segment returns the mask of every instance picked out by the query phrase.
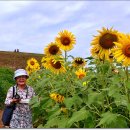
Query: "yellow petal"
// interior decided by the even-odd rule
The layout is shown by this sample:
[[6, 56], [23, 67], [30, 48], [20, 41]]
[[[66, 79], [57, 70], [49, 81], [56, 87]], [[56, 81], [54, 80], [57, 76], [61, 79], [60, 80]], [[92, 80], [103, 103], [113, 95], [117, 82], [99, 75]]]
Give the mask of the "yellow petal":
[[114, 43], [117, 47], [122, 48], [123, 45], [121, 43], [115, 42]]
[[117, 58], [117, 62], [118, 62], [122, 61], [125, 57], [126, 56], [122, 55], [121, 56]]

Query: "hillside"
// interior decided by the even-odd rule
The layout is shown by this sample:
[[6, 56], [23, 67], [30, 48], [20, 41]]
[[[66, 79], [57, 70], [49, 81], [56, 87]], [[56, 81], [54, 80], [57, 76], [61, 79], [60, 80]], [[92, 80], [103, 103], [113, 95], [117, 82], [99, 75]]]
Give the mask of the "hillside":
[[27, 63], [27, 60], [31, 58], [32, 58], [32, 57], [37, 59], [39, 63], [41, 63], [41, 59], [43, 56], [43, 54], [32, 53], [18, 52], [3, 51], [0, 51], [0, 67], [8, 67], [14, 69], [21, 68], [25, 68]]

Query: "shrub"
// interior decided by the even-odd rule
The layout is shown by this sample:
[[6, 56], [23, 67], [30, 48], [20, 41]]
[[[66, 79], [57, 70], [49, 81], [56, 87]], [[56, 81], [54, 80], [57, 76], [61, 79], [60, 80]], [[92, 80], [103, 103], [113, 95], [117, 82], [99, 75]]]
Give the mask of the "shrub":
[[4, 105], [3, 106], [4, 102], [4, 101], [6, 97], [7, 92], [10, 86], [12, 86], [14, 84], [13, 75], [13, 70], [9, 68], [5, 68], [3, 67], [1, 68], [0, 69], [0, 109], [2, 109]]

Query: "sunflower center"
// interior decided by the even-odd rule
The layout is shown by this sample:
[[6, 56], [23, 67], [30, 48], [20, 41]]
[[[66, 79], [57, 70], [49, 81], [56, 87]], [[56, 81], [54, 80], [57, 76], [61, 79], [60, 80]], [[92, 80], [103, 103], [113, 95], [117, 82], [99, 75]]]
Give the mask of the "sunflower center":
[[55, 45], [54, 45], [49, 48], [49, 52], [54, 55], [57, 54], [57, 53], [59, 49], [59, 47]]
[[130, 44], [129, 44], [126, 46], [125, 47], [123, 50], [124, 55], [127, 55], [125, 56], [130, 57]]
[[61, 68], [61, 64], [60, 61], [55, 62], [57, 63], [51, 62], [51, 65], [56, 69], [60, 69]]
[[84, 74], [80, 74], [79, 77], [79, 79], [81, 79], [86, 75]]
[[75, 63], [80, 64], [84, 63], [83, 62], [81, 59], [79, 60], [75, 60]]
[[117, 41], [117, 36], [113, 34], [107, 33], [105, 34], [100, 38], [99, 43], [101, 46], [102, 47], [106, 49], [109, 49], [113, 47], [114, 45], [114, 43], [112, 43]]
[[30, 64], [33, 65], [35, 64], [34, 61], [31, 61]]
[[32, 68], [28, 67], [28, 71], [31, 71], [31, 69]]
[[67, 37], [62, 37], [61, 40], [61, 42], [64, 46], [68, 46], [70, 43], [70, 39]]

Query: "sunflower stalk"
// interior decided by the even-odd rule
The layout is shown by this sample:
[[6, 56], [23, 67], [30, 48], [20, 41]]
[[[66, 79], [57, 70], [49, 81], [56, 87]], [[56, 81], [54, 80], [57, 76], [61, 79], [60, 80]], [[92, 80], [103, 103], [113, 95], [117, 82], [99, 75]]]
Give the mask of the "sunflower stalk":
[[128, 67], [125, 68], [126, 72], [126, 76], [127, 82], [129, 78], [128, 71]]
[[[129, 66], [125, 67], [126, 73], [126, 80], [128, 83], [129, 78], [128, 67]], [[128, 102], [130, 102], [129, 90], [126, 86], [125, 84], [125, 90], [128, 98]]]
[[104, 54], [102, 61], [103, 65], [105, 61], [105, 56]]
[[67, 51], [65, 51], [65, 62], [67, 62]]

